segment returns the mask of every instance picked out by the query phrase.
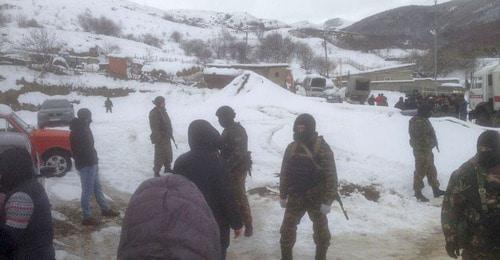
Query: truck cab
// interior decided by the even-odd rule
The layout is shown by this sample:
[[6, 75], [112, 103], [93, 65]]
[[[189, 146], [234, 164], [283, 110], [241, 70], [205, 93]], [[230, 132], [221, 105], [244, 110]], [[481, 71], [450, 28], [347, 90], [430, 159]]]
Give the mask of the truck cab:
[[500, 110], [500, 64], [488, 66], [474, 73], [471, 84], [471, 88], [469, 94], [469, 102], [472, 110], [471, 114], [471, 118], [476, 119], [476, 123], [487, 126], [494, 126], [500, 123], [498, 115], [497, 115]]
[[368, 97], [370, 93], [370, 83], [371, 83], [369, 79], [361, 77], [350, 77], [348, 81], [348, 84], [346, 92], [346, 98], [347, 98], [349, 102], [354, 103], [364, 104]]
[[56, 176], [62, 176], [71, 169], [72, 165], [71, 156], [71, 150], [69, 138], [70, 132], [66, 130], [46, 129], [37, 129], [23, 121], [9, 106], [0, 104], [0, 132], [11, 132], [25, 135], [29, 140], [34, 151], [41, 157], [41, 161], [43, 165], [54, 167], [56, 170]]

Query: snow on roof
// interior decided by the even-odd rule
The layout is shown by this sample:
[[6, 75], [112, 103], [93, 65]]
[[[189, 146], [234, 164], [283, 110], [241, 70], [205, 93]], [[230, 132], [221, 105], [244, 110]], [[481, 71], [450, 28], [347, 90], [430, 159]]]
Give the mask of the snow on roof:
[[229, 68], [225, 68], [209, 67], [211, 68], [206, 68], [203, 70], [203, 74], [208, 75], [216, 75], [233, 76], [237, 76], [241, 74], [242, 72], [242, 70]]
[[457, 83], [445, 83], [440, 86], [445, 87], [454, 87], [459, 88], [463, 88], [465, 87], [461, 84]]
[[289, 64], [285, 63], [274, 63], [276, 64], [270, 63], [263, 63], [261, 64], [209, 64], [205, 65], [208, 67], [223, 68], [259, 68], [278, 67], [289, 67]]
[[[350, 74], [351, 76], [354, 75], [364, 74], [369, 73], [378, 72], [395, 69], [410, 67], [415, 66], [417, 65], [414, 63], [408, 63], [406, 64], [401, 64], [390, 66], [368, 70], [361, 71], [358, 73], [354, 74]], [[348, 75], [343, 75], [346, 76]]]
[[7, 116], [11, 114], [12, 114], [13, 111], [12, 110], [9, 106], [2, 104], [0, 104], [0, 116]]
[[494, 71], [500, 71], [500, 63], [498, 64], [485, 66], [480, 69], [474, 73], [477, 76], [484, 74], [493, 72]]

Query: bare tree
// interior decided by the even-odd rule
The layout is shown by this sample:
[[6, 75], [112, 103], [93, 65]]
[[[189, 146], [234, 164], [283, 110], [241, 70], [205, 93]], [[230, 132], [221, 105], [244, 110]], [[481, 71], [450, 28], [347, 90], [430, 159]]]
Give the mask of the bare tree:
[[7, 16], [8, 15], [5, 15], [0, 9], [0, 27], [6, 26], [4, 25], [9, 22], [9, 20]]
[[261, 61], [272, 62], [277, 62], [286, 63], [290, 62], [293, 56], [295, 44], [290, 37], [283, 38], [282, 34], [276, 33], [272, 33], [263, 38], [258, 48], [257, 52], [257, 56]]
[[311, 70], [314, 57], [314, 53], [311, 47], [307, 44], [298, 42], [295, 47], [295, 55], [297, 59], [298, 59], [302, 68], [307, 71]]
[[110, 43], [112, 42], [106, 41], [101, 48], [102, 48], [102, 51], [106, 56], [113, 53], [118, 52], [120, 51], [120, 47], [117, 45]]
[[178, 43], [180, 43], [181, 42], [183, 37], [181, 33], [177, 31], [175, 31], [170, 35], [170, 39], [175, 42]]
[[184, 51], [186, 55], [192, 55], [203, 61], [207, 61], [212, 56], [212, 52], [211, 51], [203, 40], [199, 39], [192, 39], [194, 40], [183, 41], [181, 45], [181, 47]]
[[[327, 64], [325, 58], [321, 56], [317, 56], [313, 58], [311, 65], [312, 70], [313, 70], [317, 73], [323, 76], [330, 75], [332, 74], [336, 67], [336, 64], [334, 63], [330, 60], [329, 59]], [[327, 72], [328, 69], [328, 74]]]
[[42, 28], [39, 29], [34, 29], [29, 32], [29, 34], [23, 36], [22, 40], [19, 44], [21, 49], [29, 53], [36, 55], [34, 59], [40, 59], [38, 60], [42, 65], [42, 75], [50, 65], [53, 55], [59, 52], [63, 45], [57, 38], [54, 33], [50, 33], [46, 30]]
[[210, 44], [216, 56], [216, 58], [221, 59], [227, 58], [227, 54], [229, 53], [231, 45], [235, 42], [235, 38], [228, 30], [222, 29], [221, 29], [217, 35], [210, 40]]

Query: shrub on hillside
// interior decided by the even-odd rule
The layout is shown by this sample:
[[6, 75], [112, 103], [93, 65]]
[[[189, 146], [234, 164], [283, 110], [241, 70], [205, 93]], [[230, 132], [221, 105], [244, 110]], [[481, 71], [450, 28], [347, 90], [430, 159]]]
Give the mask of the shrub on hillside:
[[189, 55], [194, 56], [203, 61], [206, 61], [211, 58], [212, 54], [212, 52], [204, 41], [199, 39], [192, 39], [194, 40], [190, 40], [182, 42], [181, 47], [184, 51], [186, 55]]
[[27, 18], [23, 16], [19, 16], [21, 17], [18, 17], [17, 22], [18, 27], [23, 28], [41, 28], [42, 26], [34, 19], [27, 19]]
[[180, 43], [182, 40], [182, 34], [180, 32], [176, 31], [175, 31], [170, 35], [170, 39], [175, 42], [178, 43]]
[[121, 33], [121, 26], [114, 22], [114, 21], [102, 16], [99, 18], [94, 17], [88, 12], [78, 16], [78, 20], [80, 25], [84, 31], [93, 33], [106, 35], [111, 36], [119, 36]]
[[146, 44], [152, 46], [159, 48], [163, 45], [163, 41], [157, 37], [149, 33], [146, 33], [148, 34], [144, 34], [141, 38], [141, 41]]
[[1, 10], [0, 13], [0, 27], [6, 26], [4, 25], [9, 22], [9, 20], [7, 16], [8, 15], [5, 15]]

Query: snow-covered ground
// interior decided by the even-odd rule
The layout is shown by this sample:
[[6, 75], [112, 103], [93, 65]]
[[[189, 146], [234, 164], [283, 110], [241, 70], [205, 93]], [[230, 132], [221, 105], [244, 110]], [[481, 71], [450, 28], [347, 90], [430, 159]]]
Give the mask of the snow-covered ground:
[[[136, 92], [126, 97], [114, 99], [114, 114], [105, 114], [104, 97], [82, 97], [72, 94], [66, 98], [81, 100], [75, 109], [86, 107], [93, 111], [92, 127], [100, 160], [100, 174], [106, 193], [120, 211], [124, 212], [129, 197], [141, 182], [152, 176], [153, 148], [149, 139], [149, 127], [147, 116], [155, 96], [161, 95], [167, 98], [167, 108], [172, 120], [175, 137], [179, 147], [174, 153], [174, 158], [188, 150], [187, 127], [192, 120], [204, 118], [221, 130], [214, 112], [220, 105], [231, 105], [237, 113], [237, 118], [247, 130], [254, 163], [252, 177], [247, 179], [247, 188], [269, 187], [274, 190], [278, 183], [278, 174], [285, 147], [292, 140], [292, 127], [295, 117], [301, 113], [309, 113], [316, 117], [319, 135], [323, 135], [334, 151], [340, 183], [344, 185], [350, 183], [366, 186], [374, 185], [380, 193], [379, 202], [369, 201], [361, 194], [356, 192], [343, 199], [351, 221], [346, 221], [336, 203], [329, 219], [333, 237], [329, 259], [365, 259], [375, 257], [379, 259], [436, 259], [444, 256], [440, 231], [440, 199], [434, 199], [428, 204], [419, 203], [413, 198], [412, 179], [414, 166], [412, 152], [408, 143], [408, 118], [399, 114], [398, 110], [392, 108], [344, 104], [329, 104], [320, 99], [298, 96], [284, 90], [252, 72], [247, 83], [239, 92], [243, 79], [239, 77], [223, 90], [208, 90], [169, 84], [140, 85], [135, 88], [152, 90], [146, 93]], [[59, 232], [57, 245], [59, 259], [72, 259], [76, 256], [85, 258], [114, 259], [120, 231], [118, 222], [106, 222], [99, 230], [90, 230], [79, 226], [79, 206], [80, 182], [75, 170], [63, 178], [49, 179], [46, 184], [58, 219], [70, 218], [70, 232]], [[276, 196], [250, 195], [255, 222], [255, 237], [234, 240], [229, 252], [229, 259], [279, 259], [279, 228], [284, 211], [280, 207]], [[445, 189], [451, 173], [474, 154], [476, 139], [482, 130], [478, 126], [448, 118], [431, 119], [440, 143], [441, 153], [434, 152], [440, 181]], [[298, 259], [311, 259], [314, 254], [314, 244], [312, 240], [312, 223], [305, 216], [300, 224], [295, 252]], [[36, 104], [48, 97], [40, 93], [26, 93], [19, 99]], [[36, 126], [36, 113], [21, 110], [20, 116]], [[431, 198], [431, 190], [427, 187], [423, 193]], [[76, 245], [74, 241], [84, 242], [82, 246]]]

